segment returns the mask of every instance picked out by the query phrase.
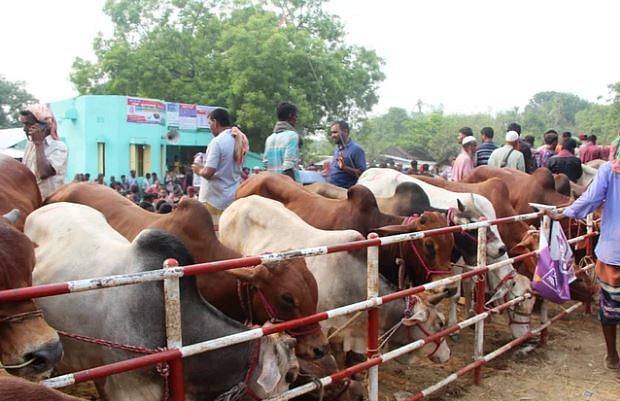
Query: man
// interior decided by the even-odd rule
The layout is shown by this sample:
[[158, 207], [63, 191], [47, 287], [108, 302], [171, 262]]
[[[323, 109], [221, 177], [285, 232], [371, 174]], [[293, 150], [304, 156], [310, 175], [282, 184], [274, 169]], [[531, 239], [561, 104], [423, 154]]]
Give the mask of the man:
[[574, 155], [574, 152], [577, 145], [575, 139], [570, 138], [562, 143], [560, 152], [556, 155], [549, 158], [545, 166], [555, 174], [563, 173], [568, 176], [570, 180], [576, 183], [583, 173], [581, 162], [579, 158]]
[[489, 127], [483, 127], [480, 132], [482, 142], [476, 151], [476, 166], [487, 165], [489, 157], [494, 150], [499, 147], [493, 142], [494, 132], [493, 128]]
[[558, 135], [556, 131], [552, 129], [545, 131], [544, 138], [544, 145], [537, 149], [534, 156], [536, 164], [538, 168], [545, 167], [549, 158], [555, 155], [555, 151], [558, 141]]
[[524, 140], [521, 136], [521, 127], [518, 123], [514, 122], [509, 124], [507, 128], [506, 132], [512, 131], [516, 132], [519, 136], [518, 144], [516, 149], [522, 153], [525, 165], [525, 172], [532, 173], [535, 169], [534, 161], [532, 157], [531, 147], [529, 143]]
[[579, 142], [577, 146], [575, 151], [575, 155], [578, 157], [580, 157], [580, 153], [581, 149], [585, 146], [588, 140], [588, 137], [586, 133], [585, 132], [581, 132], [578, 134], [578, 138]]
[[68, 151], [67, 147], [58, 137], [56, 121], [49, 107], [42, 104], [31, 105], [20, 113], [20, 121], [23, 125], [28, 140], [24, 151], [23, 162], [35, 175], [43, 200], [63, 184], [67, 166]]
[[358, 178], [366, 169], [366, 164], [365, 153], [362, 147], [354, 141], [350, 139], [350, 129], [348, 124], [344, 121], [340, 120], [333, 123], [330, 128], [331, 137], [336, 146], [335, 146], [332, 160], [327, 178], [328, 183], [347, 189], [356, 184]]
[[133, 185], [138, 185], [138, 181], [136, 175], [136, 171], [134, 170], [130, 170], [130, 177], [127, 177], [127, 185], [130, 189]]
[[192, 172], [202, 178], [199, 193], [199, 201], [203, 203], [212, 216], [214, 224], [219, 224], [219, 218], [223, 212], [234, 200], [235, 193], [240, 183], [241, 166], [235, 159], [235, 139], [231, 132], [232, 124], [229, 112], [222, 108], [216, 108], [210, 112], [208, 119], [208, 125], [214, 137], [207, 147], [204, 165], [192, 163]]
[[613, 160], [620, 159], [620, 131], [618, 131], [618, 135], [617, 136], [612, 142], [610, 147], [609, 158], [611, 160]]
[[265, 146], [264, 160], [268, 171], [286, 175], [290, 177], [294, 180], [299, 181], [297, 171], [299, 160], [299, 136], [295, 129], [298, 119], [297, 108], [294, 104], [287, 102], [281, 102], [277, 108], [277, 116], [278, 120], [274, 127], [274, 132], [266, 139]]
[[596, 135], [592, 134], [587, 137], [585, 142], [580, 148], [579, 153], [579, 157], [583, 165], [590, 161], [597, 159], [602, 159], [602, 151], [601, 147], [596, 144], [597, 139]]
[[462, 181], [466, 174], [471, 171], [474, 167], [474, 163], [473, 158], [476, 152], [476, 139], [472, 136], [465, 136], [462, 141], [462, 149], [460, 153], [455, 160], [453, 165], [452, 172], [451, 180], [457, 182]]
[[457, 135], [457, 139], [459, 144], [462, 144], [462, 140], [466, 137], [470, 136], [473, 137], [473, 132], [471, 128], [469, 127], [463, 127], [458, 131]]
[[519, 138], [519, 134], [515, 131], [508, 131], [505, 136], [505, 145], [493, 151], [490, 156], [488, 161], [488, 165], [491, 166], [503, 168], [513, 168], [525, 172], [525, 163], [523, 154], [517, 149]]
[[600, 167], [593, 181], [585, 192], [569, 207], [562, 213], [546, 212], [552, 219], [557, 220], [566, 217], [580, 220], [603, 204], [603, 211], [600, 235], [595, 250], [597, 260], [595, 271], [600, 286], [599, 315], [606, 346], [607, 354], [605, 358], [605, 368], [616, 371], [616, 379], [620, 381], [620, 360], [616, 345], [616, 338], [617, 326], [620, 322], [620, 248], [618, 244], [620, 240], [620, 190], [620, 160], [606, 162]]

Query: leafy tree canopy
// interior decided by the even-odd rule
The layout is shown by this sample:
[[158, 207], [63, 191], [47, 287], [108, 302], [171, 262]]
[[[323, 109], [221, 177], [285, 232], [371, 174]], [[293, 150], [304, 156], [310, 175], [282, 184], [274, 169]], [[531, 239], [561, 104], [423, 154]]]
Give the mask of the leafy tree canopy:
[[299, 108], [299, 128], [312, 132], [323, 127], [334, 117], [353, 120], [365, 115], [378, 100], [377, 89], [384, 76], [381, 70], [383, 62], [372, 50], [345, 44], [343, 26], [337, 16], [327, 14], [323, 9], [324, 0], [274, 0], [270, 1], [248, 0], [243, 1], [225, 0], [107, 0], [103, 11], [112, 19], [114, 30], [112, 37], [106, 38], [100, 35], [93, 41], [97, 60], [93, 62], [78, 58], [74, 61], [70, 79], [81, 94], [112, 94], [148, 97], [180, 102], [223, 106], [230, 109], [237, 123], [247, 132], [253, 149], [262, 150], [265, 138], [272, 132], [277, 102], [286, 100], [295, 102]]
[[19, 81], [13, 82], [7, 80], [4, 76], [0, 75], [0, 128], [7, 128], [16, 127], [20, 125], [18, 118], [18, 113], [25, 105], [36, 102], [36, 99], [24, 89], [24, 82]]

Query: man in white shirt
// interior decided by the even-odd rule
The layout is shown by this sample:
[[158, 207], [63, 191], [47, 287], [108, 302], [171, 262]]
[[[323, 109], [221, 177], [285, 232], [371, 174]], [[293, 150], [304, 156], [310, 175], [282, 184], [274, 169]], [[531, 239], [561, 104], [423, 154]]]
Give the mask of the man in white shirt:
[[517, 148], [519, 140], [519, 134], [515, 131], [507, 131], [505, 138], [505, 145], [493, 151], [490, 156], [488, 161], [488, 165], [491, 166], [503, 168], [511, 168], [526, 172], [524, 156]]
[[35, 175], [43, 200], [64, 183], [64, 177], [66, 172], [68, 152], [67, 147], [58, 137], [56, 121], [48, 105], [38, 104], [31, 106], [20, 112], [20, 121], [23, 125], [28, 141], [24, 150], [23, 162]]

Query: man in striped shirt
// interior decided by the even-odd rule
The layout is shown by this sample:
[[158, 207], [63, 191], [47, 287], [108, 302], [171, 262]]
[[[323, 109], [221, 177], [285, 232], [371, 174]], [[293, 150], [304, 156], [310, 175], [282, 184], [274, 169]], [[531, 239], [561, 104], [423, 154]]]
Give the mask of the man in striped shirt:
[[277, 114], [278, 122], [275, 124], [274, 131], [266, 140], [265, 144], [264, 161], [268, 171], [289, 176], [296, 181], [299, 181], [297, 170], [299, 159], [299, 136], [295, 129], [297, 121], [297, 108], [294, 104], [287, 102], [281, 102], [277, 108]]
[[482, 144], [478, 148], [476, 152], [476, 167], [479, 166], [488, 164], [488, 160], [491, 154], [498, 146], [493, 142], [494, 132], [493, 128], [489, 127], [485, 127], [481, 129], [481, 134]]

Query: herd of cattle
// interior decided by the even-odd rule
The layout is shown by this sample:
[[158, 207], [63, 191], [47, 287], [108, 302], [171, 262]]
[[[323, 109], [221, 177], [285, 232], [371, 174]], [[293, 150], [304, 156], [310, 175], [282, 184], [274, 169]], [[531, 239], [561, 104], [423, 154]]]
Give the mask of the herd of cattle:
[[[197, 201], [186, 198], [171, 214], [156, 214], [144, 210], [105, 186], [89, 183], [69, 183], [42, 202], [34, 176], [19, 163], [0, 155], [0, 231], [0, 290], [119, 274], [135, 273], [161, 268], [164, 259], [175, 258], [183, 265], [235, 258], [248, 255], [356, 241], [373, 232], [384, 236], [462, 224], [531, 212], [530, 202], [564, 206], [572, 203], [577, 187], [564, 195], [555, 188], [563, 183], [544, 168], [530, 175], [515, 170], [478, 167], [461, 184], [428, 177], [411, 177], [390, 169], [370, 169], [361, 176], [358, 183], [347, 191], [324, 183], [301, 187], [285, 176], [262, 173], [241, 184], [235, 202], [222, 214], [217, 234], [208, 211]], [[132, 358], [135, 354], [58, 335], [56, 330], [120, 343], [155, 349], [166, 344], [162, 283], [156, 282], [102, 290], [0, 304], [0, 361], [9, 373], [35, 381], [49, 376], [52, 371], [70, 372]], [[294, 319], [366, 299], [366, 250], [357, 250], [269, 263], [181, 279], [183, 344], [191, 344], [248, 330], [251, 325]], [[298, 384], [334, 373], [339, 367], [359, 361], [366, 352], [367, 319], [347, 316], [333, 319], [184, 359], [185, 382], [188, 399], [211, 400], [240, 384], [254, 399], [268, 398]], [[477, 257], [477, 237], [475, 231], [440, 235], [381, 247], [379, 257], [381, 295], [450, 275], [456, 261], [475, 266]], [[454, 288], [441, 288], [433, 293], [386, 304], [381, 307], [380, 326], [383, 333], [397, 327], [385, 345], [391, 350], [441, 330], [447, 322], [436, 303], [454, 294]], [[165, 384], [154, 368], [146, 368], [97, 380], [95, 384], [102, 400], [162, 400]], [[522, 221], [488, 228], [486, 250], [488, 264], [537, 249], [539, 231]], [[528, 293], [536, 261], [532, 258], [490, 272], [487, 282], [489, 300], [501, 303]], [[507, 309], [508, 323], [514, 337], [528, 332], [534, 298]], [[440, 364], [450, 358], [449, 344], [443, 339], [427, 345], [399, 362], [410, 364], [423, 355]], [[363, 385], [353, 380], [328, 387], [326, 397], [357, 400], [363, 396]], [[571, 286], [573, 298], [590, 303], [595, 287], [584, 273]], [[10, 400], [11, 391], [37, 391], [28, 384], [0, 375], [0, 399]], [[456, 321], [456, 306], [451, 305], [448, 322]]]

